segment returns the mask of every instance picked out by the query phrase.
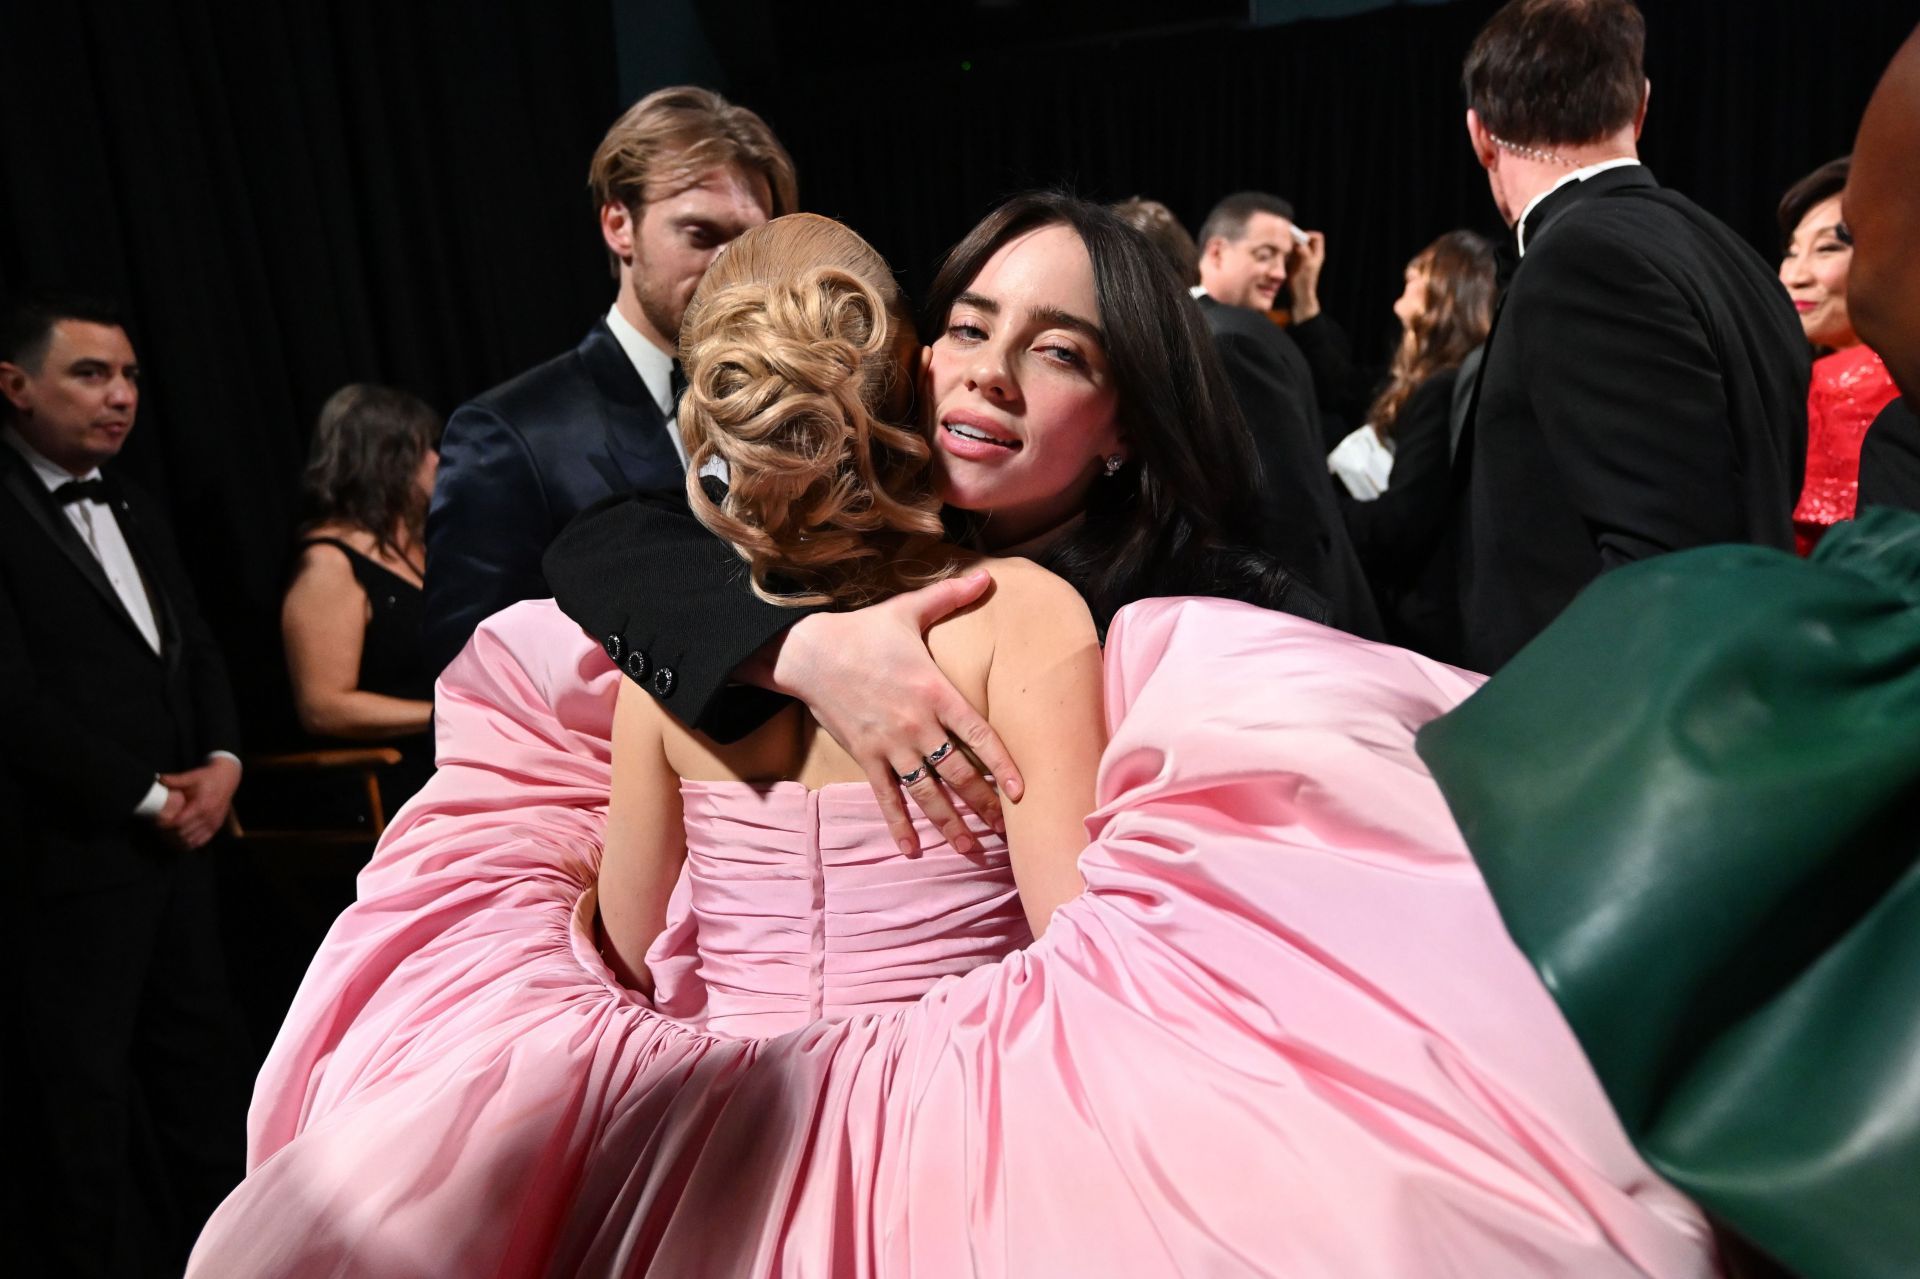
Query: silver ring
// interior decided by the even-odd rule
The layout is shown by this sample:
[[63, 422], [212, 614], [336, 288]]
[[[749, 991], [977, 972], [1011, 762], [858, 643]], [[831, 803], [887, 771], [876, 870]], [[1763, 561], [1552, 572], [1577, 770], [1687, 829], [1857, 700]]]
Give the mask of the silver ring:
[[909, 786], [922, 780], [932, 771], [930, 765], [924, 764], [906, 774], [896, 774], [897, 780], [903, 785]]
[[939, 763], [952, 753], [954, 745], [950, 739], [945, 741], [937, 748], [924, 757], [924, 761], [928, 767], [936, 770]]

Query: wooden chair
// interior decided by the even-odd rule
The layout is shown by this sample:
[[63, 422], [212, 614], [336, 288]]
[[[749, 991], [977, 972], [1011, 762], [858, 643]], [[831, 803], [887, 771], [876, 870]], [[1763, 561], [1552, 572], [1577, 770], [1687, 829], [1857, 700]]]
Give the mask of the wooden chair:
[[366, 825], [301, 827], [256, 827], [242, 824], [237, 808], [229, 813], [227, 832], [245, 843], [361, 843], [371, 845], [385, 829], [387, 814], [380, 787], [379, 769], [401, 763], [401, 751], [387, 745], [358, 748], [331, 748], [300, 752], [254, 756], [245, 761], [246, 774], [304, 776], [329, 779], [355, 778], [364, 792], [370, 823]]

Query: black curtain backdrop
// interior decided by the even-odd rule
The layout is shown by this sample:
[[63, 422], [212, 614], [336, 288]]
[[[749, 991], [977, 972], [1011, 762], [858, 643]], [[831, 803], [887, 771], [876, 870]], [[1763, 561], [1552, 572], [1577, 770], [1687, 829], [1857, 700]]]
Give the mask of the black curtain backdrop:
[[342, 383], [364, 379], [407, 387], [441, 409], [575, 343], [611, 293], [584, 186], [587, 157], [618, 107], [610, 15], [605, 0], [282, 3], [3, 0], [0, 21], [0, 291], [32, 284], [83, 287], [127, 300], [146, 381], [124, 468], [167, 497], [205, 609], [226, 645], [255, 743], [276, 739], [289, 716], [276, 626], [300, 469], [317, 407]]
[[[226, 643], [260, 741], [279, 731], [286, 703], [276, 630], [296, 479], [318, 404], [347, 380], [386, 381], [421, 393], [442, 409], [573, 344], [611, 295], [584, 189], [586, 159], [621, 104], [617, 41], [646, 55], [633, 89], [667, 74], [669, 32], [631, 0], [176, 0], [171, 5], [0, 0], [0, 289], [55, 282], [117, 293], [129, 300], [149, 381], [125, 467], [169, 497], [206, 609]], [[1322, 296], [1368, 352], [1384, 356], [1403, 262], [1452, 226], [1500, 229], [1463, 134], [1458, 62], [1492, 5], [1471, 0], [1263, 28], [1223, 21], [1221, 4], [1168, 5], [1157, 29], [1089, 38], [1072, 3], [816, 5], [767, 0], [715, 0], [691, 5], [708, 50], [671, 79], [725, 73], [720, 88], [764, 113], [796, 155], [805, 206], [840, 217], [870, 237], [919, 297], [941, 253], [1007, 192], [1064, 182], [1095, 198], [1159, 197], [1193, 225], [1221, 193], [1260, 187], [1289, 196], [1332, 245]], [[1773, 254], [1772, 207], [1790, 181], [1846, 148], [1875, 79], [1917, 17], [1914, 0], [1649, 0], [1652, 111], [1642, 153], [1657, 172]], [[1126, 23], [1155, 28], [1150, 5], [1128, 0]]]
[[[1266, 189], [1293, 200], [1304, 225], [1327, 232], [1330, 248], [1322, 293], [1325, 306], [1383, 361], [1397, 332], [1390, 310], [1406, 261], [1438, 234], [1459, 226], [1499, 235], [1503, 229], [1467, 142], [1458, 70], [1475, 33], [1499, 4], [1481, 0], [1395, 7], [1341, 19], [1260, 27], [1216, 22], [1081, 39], [1070, 24], [1030, 24], [1024, 49], [1011, 19], [1074, 6], [1021, 4], [972, 42], [944, 4], [928, 19], [863, 11], [859, 30], [822, 22], [812, 7], [732, 1], [707, 5], [708, 37], [728, 63], [735, 95], [765, 113], [796, 157], [805, 205], [848, 221], [890, 259], [913, 297], [921, 296], [942, 253], [1002, 196], [1025, 187], [1061, 183], [1102, 201], [1139, 194], [1164, 201], [1194, 230], [1217, 198], [1238, 189]], [[1641, 154], [1663, 182], [1685, 192], [1773, 257], [1778, 251], [1773, 209], [1787, 186], [1821, 162], [1847, 152], [1871, 88], [1920, 14], [1917, 0], [1641, 0], [1649, 24], [1648, 73], [1654, 89]], [[1170, 25], [1187, 11], [1165, 5]]]

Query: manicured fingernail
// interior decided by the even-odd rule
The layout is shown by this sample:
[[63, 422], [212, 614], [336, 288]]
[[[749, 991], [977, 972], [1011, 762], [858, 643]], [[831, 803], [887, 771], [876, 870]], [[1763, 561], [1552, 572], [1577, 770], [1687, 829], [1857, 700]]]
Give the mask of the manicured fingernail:
[[1022, 797], [1024, 790], [1023, 781], [1016, 775], [1010, 775], [1004, 780], [1003, 789], [1006, 795], [1012, 800], [1017, 801]]
[[914, 840], [907, 838], [900, 838], [899, 845], [903, 853], [909, 856], [915, 854], [918, 850], [917, 844]]

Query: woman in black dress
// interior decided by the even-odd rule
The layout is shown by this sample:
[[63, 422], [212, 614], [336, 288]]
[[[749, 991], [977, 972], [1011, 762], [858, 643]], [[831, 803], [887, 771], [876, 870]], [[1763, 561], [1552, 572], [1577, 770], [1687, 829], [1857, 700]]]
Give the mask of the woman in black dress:
[[1461, 364], [1488, 337], [1496, 288], [1493, 248], [1486, 239], [1467, 230], [1441, 235], [1407, 264], [1403, 294], [1393, 305], [1404, 331], [1388, 374], [1362, 425], [1328, 455], [1343, 515], [1374, 592], [1390, 641], [1442, 660], [1459, 660], [1458, 615], [1451, 543], [1444, 536], [1451, 496], [1452, 406]]
[[336, 392], [321, 410], [303, 483], [307, 517], [299, 538], [297, 563], [282, 605], [282, 632], [297, 714], [305, 732], [323, 740], [394, 744], [405, 758], [382, 777], [382, 796], [389, 813], [418, 789], [432, 770], [431, 721], [433, 682], [421, 639], [425, 514], [432, 489], [441, 421], [428, 405], [401, 390], [356, 383]]

